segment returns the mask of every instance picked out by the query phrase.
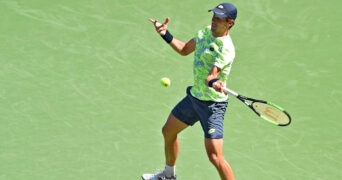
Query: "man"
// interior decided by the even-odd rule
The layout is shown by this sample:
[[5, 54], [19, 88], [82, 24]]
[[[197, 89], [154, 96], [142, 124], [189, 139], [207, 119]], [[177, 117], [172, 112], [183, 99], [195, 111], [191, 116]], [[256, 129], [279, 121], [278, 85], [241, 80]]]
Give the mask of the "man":
[[234, 180], [233, 172], [230, 166], [223, 156], [223, 122], [225, 113], [228, 103], [228, 96], [222, 92], [225, 86], [235, 55], [235, 50], [229, 33], [235, 22], [237, 15], [237, 9], [232, 3], [223, 3], [210, 10], [213, 14], [211, 25], [204, 29], [199, 31], [195, 37], [186, 43], [174, 38], [168, 30], [169, 17], [163, 24], [153, 19], [149, 19], [154, 25], [156, 30], [161, 36], [175, 51], [184, 56], [194, 52], [194, 62], [193, 66], [194, 78], [194, 85], [187, 88], [187, 96], [175, 106], [162, 129], [164, 140], [165, 159], [166, 163], [164, 171], [156, 174], [142, 174], [143, 180], [176, 180], [176, 174], [175, 170], [179, 147], [177, 136], [181, 131], [199, 121], [200, 121], [205, 137], [205, 146], [208, 157], [210, 161], [216, 168], [222, 180]]

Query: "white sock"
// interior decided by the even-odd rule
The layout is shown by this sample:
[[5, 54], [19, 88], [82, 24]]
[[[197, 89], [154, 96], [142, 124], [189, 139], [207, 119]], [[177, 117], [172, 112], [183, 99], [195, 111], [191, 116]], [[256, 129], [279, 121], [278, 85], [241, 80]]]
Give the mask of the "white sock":
[[165, 171], [165, 176], [168, 177], [172, 177], [176, 175], [175, 171], [176, 167], [177, 166], [171, 166], [165, 165], [165, 169], [164, 173]]

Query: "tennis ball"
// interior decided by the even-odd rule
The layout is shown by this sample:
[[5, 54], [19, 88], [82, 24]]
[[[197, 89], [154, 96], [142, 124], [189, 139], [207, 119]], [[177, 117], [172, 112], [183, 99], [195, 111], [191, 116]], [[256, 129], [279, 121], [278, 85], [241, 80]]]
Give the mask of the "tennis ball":
[[165, 77], [164, 76], [161, 80], [161, 84], [166, 87], [170, 86], [171, 84], [171, 82], [169, 78]]

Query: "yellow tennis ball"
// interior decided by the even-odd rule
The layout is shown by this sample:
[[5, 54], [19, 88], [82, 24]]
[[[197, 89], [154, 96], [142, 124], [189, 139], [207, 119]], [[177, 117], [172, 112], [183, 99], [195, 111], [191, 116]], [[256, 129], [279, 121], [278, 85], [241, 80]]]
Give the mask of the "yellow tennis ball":
[[164, 76], [161, 80], [161, 84], [166, 87], [170, 86], [171, 84], [171, 82], [169, 78], [165, 77]]

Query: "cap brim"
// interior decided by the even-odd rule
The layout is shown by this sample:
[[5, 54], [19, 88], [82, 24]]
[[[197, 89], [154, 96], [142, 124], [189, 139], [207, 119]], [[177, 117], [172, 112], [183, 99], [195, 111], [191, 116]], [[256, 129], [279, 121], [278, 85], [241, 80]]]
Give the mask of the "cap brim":
[[213, 9], [208, 10], [208, 12], [214, 12], [215, 16], [220, 18], [224, 18], [228, 17], [221, 9], [215, 8]]

